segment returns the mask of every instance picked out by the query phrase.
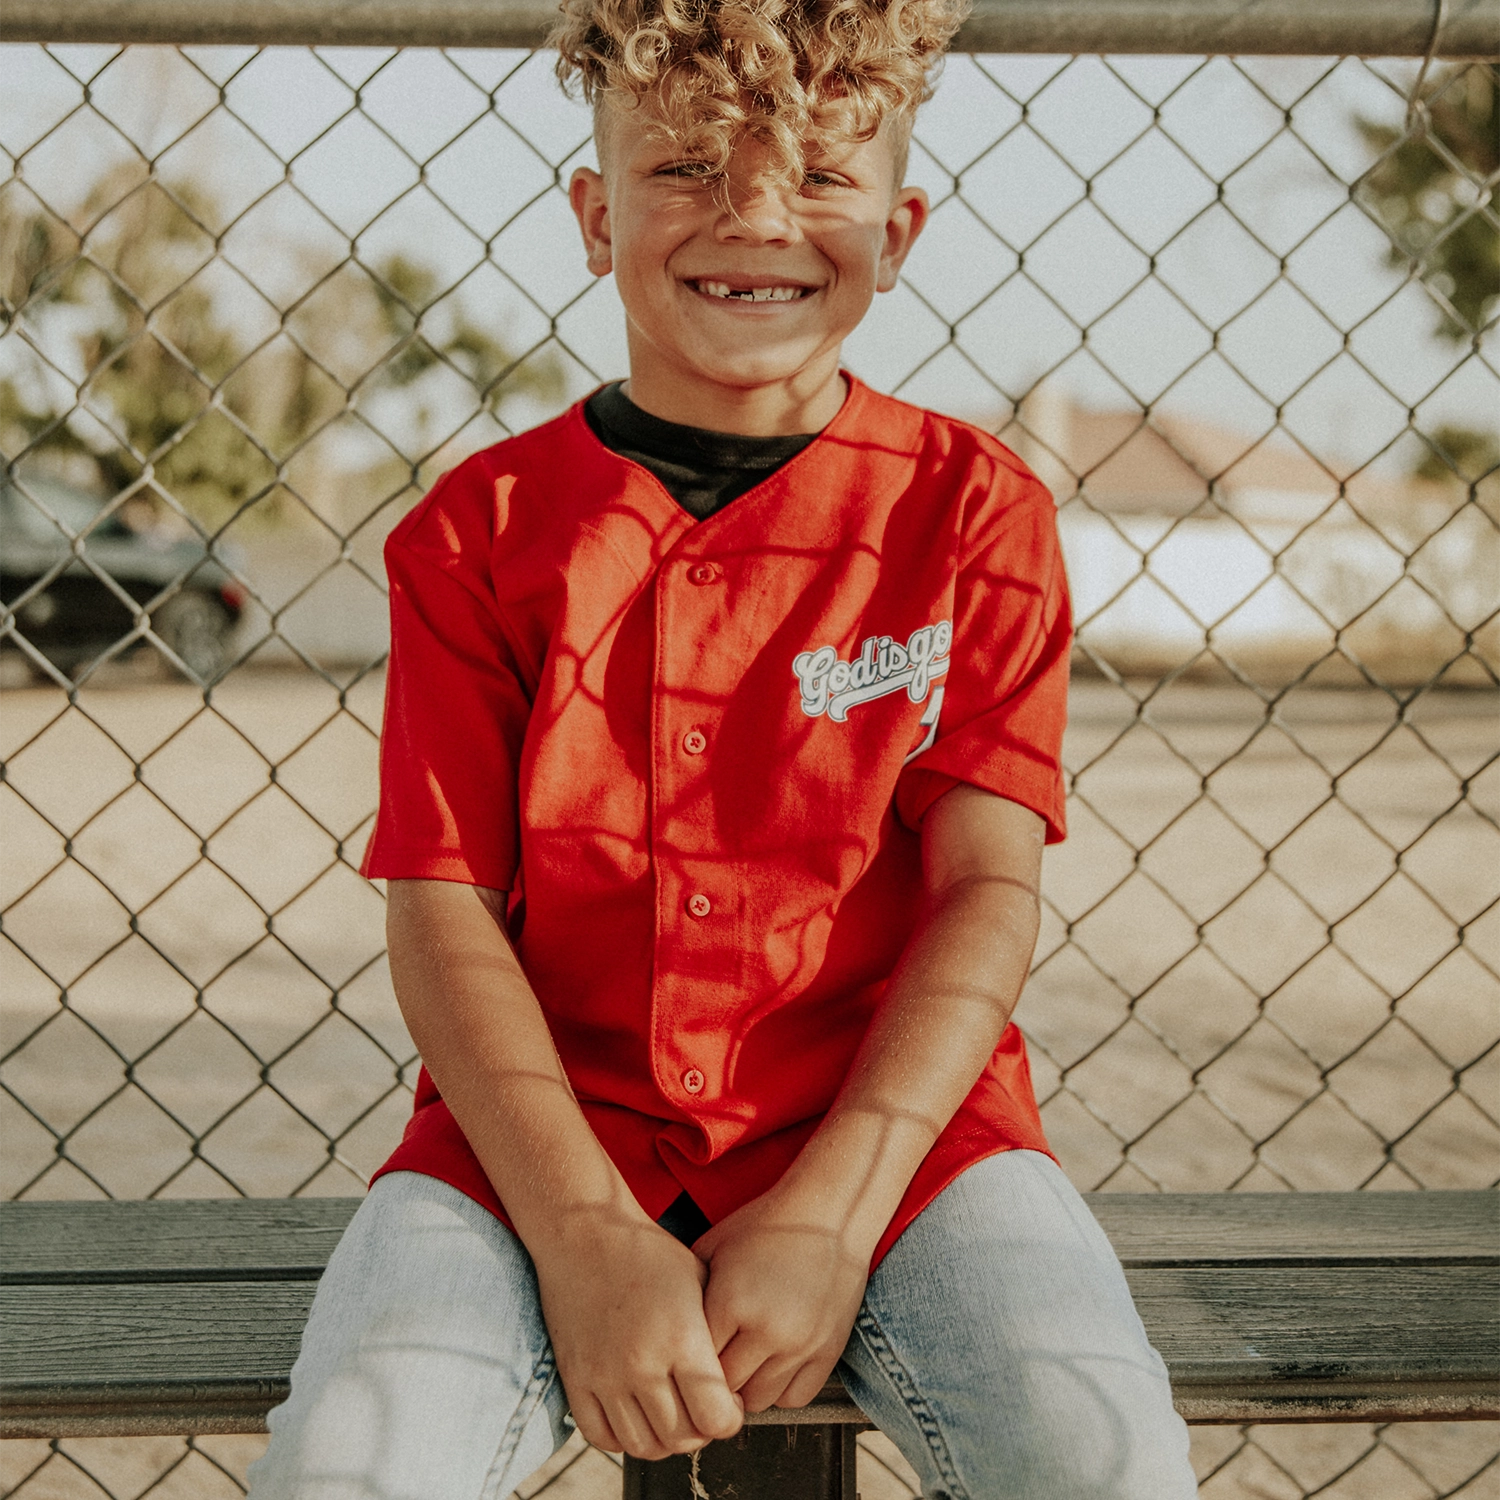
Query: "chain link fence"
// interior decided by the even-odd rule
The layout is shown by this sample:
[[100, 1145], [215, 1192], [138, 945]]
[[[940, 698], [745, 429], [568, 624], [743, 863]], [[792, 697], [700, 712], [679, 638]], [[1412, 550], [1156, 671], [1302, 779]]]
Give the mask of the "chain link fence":
[[[1497, 72], [1486, 64], [1306, 57], [955, 56], [919, 124], [911, 171], [935, 206], [905, 278], [849, 344], [849, 365], [877, 386], [984, 424], [1026, 456], [1055, 492], [1077, 603], [1069, 842], [1048, 854], [1044, 934], [1021, 1012], [1050, 1138], [1079, 1186], [1131, 1191], [1491, 1187], [1500, 1173], [1500, 782], [1497, 758], [1500, 376], [1495, 364]], [[374, 809], [384, 647], [383, 536], [443, 469], [625, 371], [622, 320], [612, 287], [586, 276], [561, 187], [591, 152], [586, 114], [554, 89], [548, 56], [522, 50], [76, 45], [5, 47], [0, 136], [12, 173], [0, 193], [4, 717], [0, 1190], [10, 1197], [355, 1194], [400, 1136], [416, 1065], [384, 967], [381, 894], [355, 874]], [[1493, 1497], [1500, 1489], [1495, 1424], [1196, 1429], [1194, 1450], [1208, 1497]], [[18, 1441], [0, 1445], [0, 1493], [19, 1496], [233, 1496], [263, 1438]], [[522, 1494], [617, 1495], [618, 1470], [605, 1455], [570, 1448]], [[859, 1484], [866, 1500], [910, 1495], [905, 1466], [879, 1435], [864, 1436]]]

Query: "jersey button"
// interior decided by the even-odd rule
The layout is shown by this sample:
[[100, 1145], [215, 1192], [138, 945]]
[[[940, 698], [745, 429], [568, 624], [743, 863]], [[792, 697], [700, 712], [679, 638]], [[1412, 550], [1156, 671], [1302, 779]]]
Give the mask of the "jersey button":
[[688, 577], [691, 582], [697, 585], [704, 585], [714, 582], [720, 577], [721, 569], [714, 563], [705, 561], [693, 565], [688, 572]]
[[699, 730], [694, 729], [684, 735], [682, 743], [683, 749], [687, 754], [696, 756], [702, 754], [707, 749], [707, 739]]
[[686, 910], [693, 916], [697, 918], [703, 918], [709, 915], [712, 910], [712, 904], [709, 898], [701, 893], [694, 893], [687, 899]]
[[705, 1075], [699, 1070], [694, 1068], [689, 1070], [682, 1076], [682, 1085], [686, 1092], [693, 1096], [701, 1093], [705, 1086]]

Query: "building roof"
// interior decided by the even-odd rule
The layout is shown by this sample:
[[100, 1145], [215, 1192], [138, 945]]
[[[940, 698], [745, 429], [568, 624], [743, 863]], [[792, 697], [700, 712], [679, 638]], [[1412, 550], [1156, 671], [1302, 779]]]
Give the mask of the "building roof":
[[[1000, 436], [1044, 478], [1061, 505], [1079, 491], [1098, 511], [1183, 516], [1201, 506], [1212, 490], [1219, 504], [1246, 518], [1301, 520], [1321, 512], [1337, 498], [1341, 476], [1308, 454], [1281, 428], [1262, 434], [1246, 433], [1175, 413], [1093, 409], [1044, 387], [1029, 396]], [[1361, 506], [1394, 504], [1436, 487], [1365, 473], [1357, 481]]]

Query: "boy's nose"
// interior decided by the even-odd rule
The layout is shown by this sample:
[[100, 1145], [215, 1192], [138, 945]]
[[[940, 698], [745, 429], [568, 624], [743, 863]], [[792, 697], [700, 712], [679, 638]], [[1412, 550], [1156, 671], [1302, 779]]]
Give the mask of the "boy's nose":
[[762, 183], [733, 187], [727, 208], [720, 216], [718, 228], [719, 238], [727, 240], [743, 240], [755, 243], [791, 242], [800, 237], [796, 216], [791, 207], [787, 191], [776, 185]]

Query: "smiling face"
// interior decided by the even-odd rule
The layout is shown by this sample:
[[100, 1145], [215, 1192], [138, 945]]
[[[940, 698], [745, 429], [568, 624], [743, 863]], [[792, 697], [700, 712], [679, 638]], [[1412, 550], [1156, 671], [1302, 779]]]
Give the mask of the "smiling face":
[[875, 293], [894, 287], [903, 260], [926, 219], [926, 197], [918, 188], [898, 188], [899, 142], [888, 129], [869, 140], [809, 155], [803, 183], [778, 182], [767, 147], [748, 137], [736, 144], [725, 181], [714, 178], [672, 141], [646, 107], [620, 108], [605, 100], [600, 107], [599, 149], [604, 173], [579, 169], [569, 189], [595, 275], [614, 274], [626, 313], [631, 369], [629, 396], [644, 409], [668, 420], [725, 431], [765, 435], [819, 430], [837, 412], [844, 394], [838, 366], [841, 343], [863, 317]]

